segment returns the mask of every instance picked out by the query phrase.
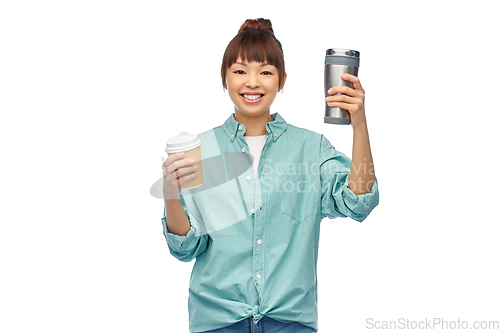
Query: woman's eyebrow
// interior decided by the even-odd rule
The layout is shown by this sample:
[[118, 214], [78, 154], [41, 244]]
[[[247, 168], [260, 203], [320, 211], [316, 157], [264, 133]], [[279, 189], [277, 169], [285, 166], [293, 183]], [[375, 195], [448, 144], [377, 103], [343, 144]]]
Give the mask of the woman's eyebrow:
[[[238, 64], [244, 66], [248, 66], [248, 65], [247, 63], [239, 62], [235, 62], [235, 64]], [[261, 67], [264, 66], [270, 66], [270, 63], [269, 65], [266, 61], [266, 63], [262, 63], [261, 66]]]

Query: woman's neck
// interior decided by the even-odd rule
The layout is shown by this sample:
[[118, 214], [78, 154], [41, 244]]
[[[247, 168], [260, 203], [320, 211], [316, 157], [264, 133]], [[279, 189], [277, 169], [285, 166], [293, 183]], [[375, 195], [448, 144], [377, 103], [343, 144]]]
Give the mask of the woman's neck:
[[272, 122], [274, 120], [270, 116], [270, 110], [260, 115], [254, 116], [249, 116], [245, 115], [239, 111], [235, 109], [235, 119], [236, 121], [245, 125], [246, 131], [244, 136], [261, 136], [267, 134], [266, 125], [268, 122]]

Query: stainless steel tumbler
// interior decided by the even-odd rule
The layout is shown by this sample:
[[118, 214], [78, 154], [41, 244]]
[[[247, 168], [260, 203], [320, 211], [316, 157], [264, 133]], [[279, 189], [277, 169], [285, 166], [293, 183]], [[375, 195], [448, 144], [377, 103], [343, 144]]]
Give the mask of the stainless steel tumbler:
[[[351, 82], [340, 79], [341, 74], [346, 73], [356, 76], [358, 76], [358, 71], [360, 58], [360, 54], [358, 51], [336, 48], [326, 50], [324, 79], [325, 87], [325, 97], [331, 96], [327, 93], [331, 87], [338, 86], [347, 86], [352, 87]], [[347, 110], [336, 107], [330, 107], [326, 104], [324, 123], [337, 124], [350, 124], [350, 115]]]

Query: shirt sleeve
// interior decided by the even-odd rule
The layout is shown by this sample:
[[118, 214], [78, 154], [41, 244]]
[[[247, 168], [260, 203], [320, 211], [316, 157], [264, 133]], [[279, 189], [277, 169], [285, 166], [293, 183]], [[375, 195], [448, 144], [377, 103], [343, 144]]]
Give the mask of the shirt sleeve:
[[162, 217], [163, 233], [165, 237], [171, 254], [181, 261], [188, 262], [206, 250], [208, 242], [208, 235], [202, 231], [203, 222], [201, 221], [201, 217], [194, 217], [195, 208], [192, 213], [187, 207], [186, 201], [180, 192], [179, 194], [179, 198], [190, 223], [190, 229], [186, 235], [182, 236], [170, 233], [166, 223], [166, 210], [164, 207], [164, 216]]
[[349, 217], [359, 222], [363, 221], [378, 204], [379, 200], [378, 183], [376, 177], [370, 193], [358, 195], [351, 191], [348, 185], [348, 180], [351, 164], [351, 160], [341, 152], [337, 151], [323, 135], [321, 135], [320, 166], [321, 188], [321, 220], [325, 217], [332, 219], [338, 217]]

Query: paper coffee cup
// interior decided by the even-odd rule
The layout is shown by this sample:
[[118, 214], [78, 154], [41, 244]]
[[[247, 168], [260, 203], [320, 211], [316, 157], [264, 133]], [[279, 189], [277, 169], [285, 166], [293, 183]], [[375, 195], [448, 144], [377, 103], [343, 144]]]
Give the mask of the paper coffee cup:
[[165, 150], [169, 156], [176, 153], [184, 152], [184, 156], [183, 159], [191, 158], [194, 159], [194, 163], [190, 166], [196, 165], [198, 168], [198, 173], [197, 177], [181, 185], [181, 188], [186, 189], [190, 189], [198, 187], [203, 184], [203, 172], [201, 154], [201, 142], [195, 134], [190, 134], [187, 132], [180, 132], [178, 136], [173, 137], [168, 140], [166, 146]]

